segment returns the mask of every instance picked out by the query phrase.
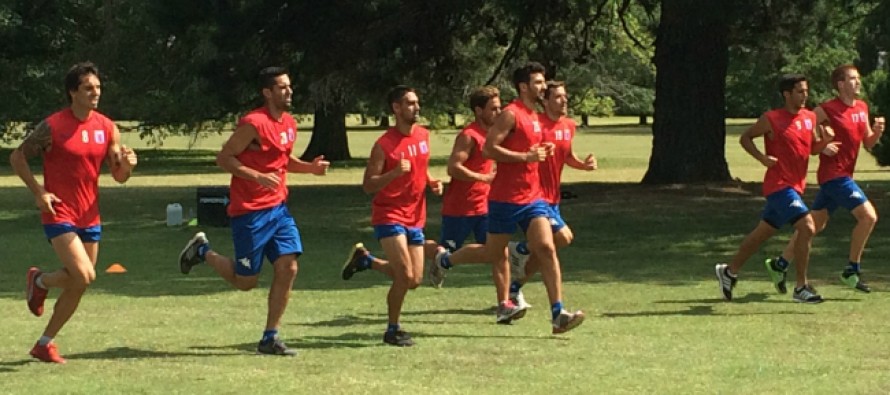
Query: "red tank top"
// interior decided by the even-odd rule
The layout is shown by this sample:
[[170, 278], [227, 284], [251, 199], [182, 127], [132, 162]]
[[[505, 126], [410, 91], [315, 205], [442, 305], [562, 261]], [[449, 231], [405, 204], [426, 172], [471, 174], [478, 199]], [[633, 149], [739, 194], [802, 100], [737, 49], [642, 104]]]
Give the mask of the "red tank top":
[[802, 194], [805, 187], [807, 170], [812, 141], [813, 129], [816, 124], [816, 117], [814, 112], [803, 108], [795, 115], [783, 108], [764, 113], [770, 124], [772, 131], [771, 135], [765, 136], [766, 154], [778, 158], [777, 163], [766, 171], [763, 184], [763, 195], [767, 196], [782, 189], [789, 187]]
[[839, 97], [819, 105], [827, 114], [829, 122], [835, 133], [834, 141], [841, 142], [836, 156], [828, 156], [821, 153], [817, 177], [818, 183], [822, 184], [833, 179], [846, 176], [852, 178], [862, 142], [868, 131], [869, 113], [867, 103], [857, 99], [852, 106], [847, 106]]
[[425, 198], [425, 189], [427, 185], [427, 175], [429, 156], [429, 130], [414, 124], [411, 134], [407, 136], [402, 134], [394, 127], [387, 130], [375, 143], [384, 151], [385, 157], [383, 173], [390, 171], [399, 165], [399, 161], [403, 158], [411, 161], [411, 171], [393, 180], [374, 195], [372, 202], [372, 225], [400, 225], [410, 228], [423, 228], [425, 224], [426, 213]]
[[539, 174], [541, 182], [541, 186], [544, 199], [550, 204], [558, 204], [561, 198], [560, 193], [561, 174], [565, 164], [565, 159], [570, 152], [572, 147], [572, 140], [575, 134], [576, 125], [574, 121], [566, 117], [562, 117], [556, 121], [552, 120], [544, 114], [540, 114], [543, 133], [542, 141], [547, 142], [551, 142], [555, 144], [555, 149], [554, 154], [539, 164]]
[[[522, 204], [528, 204], [542, 197], [538, 169], [538, 162], [497, 162], [497, 172], [490, 187], [489, 200], [503, 203]], [[532, 146], [541, 142], [541, 129], [536, 112], [526, 106], [521, 100], [517, 99], [505, 107], [504, 111], [510, 111], [515, 116], [515, 127], [506, 137], [501, 144], [506, 149], [517, 152], [528, 152]]]
[[297, 124], [289, 113], [282, 113], [280, 120], [274, 119], [265, 106], [249, 112], [238, 121], [238, 126], [248, 124], [256, 128], [258, 149], [253, 144], [235, 157], [244, 165], [261, 173], [278, 173], [281, 180], [279, 187], [273, 190], [264, 187], [257, 182], [238, 177], [232, 176], [230, 186], [230, 203], [227, 209], [228, 215], [232, 217], [276, 206], [287, 201], [288, 191], [286, 183], [287, 169], [294, 142], [297, 134]]
[[[442, 216], [475, 216], [487, 214], [488, 210], [487, 203], [490, 186], [486, 183], [480, 182], [465, 181], [452, 178], [443, 196]], [[484, 157], [482, 151], [486, 137], [486, 132], [477, 122], [473, 122], [464, 129], [458, 136], [468, 136], [475, 143], [464, 165], [471, 171], [484, 174], [491, 173], [492, 161]]]
[[79, 228], [84, 228], [99, 225], [101, 221], [99, 212], [98, 181], [101, 165], [107, 156], [109, 142], [114, 131], [114, 123], [108, 118], [96, 111], [91, 111], [85, 122], [75, 117], [72, 109], [68, 108], [50, 115], [46, 120], [53, 136], [50, 150], [44, 153], [44, 187], [46, 191], [55, 194], [61, 201], [53, 205], [57, 215], [42, 212], [42, 224], [70, 223]]

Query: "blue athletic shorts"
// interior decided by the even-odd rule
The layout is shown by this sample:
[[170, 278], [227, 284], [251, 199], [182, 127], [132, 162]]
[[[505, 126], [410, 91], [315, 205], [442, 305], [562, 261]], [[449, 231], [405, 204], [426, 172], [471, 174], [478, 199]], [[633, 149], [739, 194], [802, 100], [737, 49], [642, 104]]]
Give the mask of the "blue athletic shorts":
[[470, 234], [473, 233], [476, 242], [484, 245], [487, 239], [488, 225], [488, 215], [479, 215], [477, 216], [442, 216], [441, 235], [439, 244], [446, 247], [451, 251], [459, 249]]
[[515, 232], [518, 225], [524, 233], [526, 232], [530, 222], [533, 218], [544, 217], [549, 218], [552, 212], [548, 204], [544, 201], [540, 199], [526, 205], [500, 202], [493, 201], [489, 201], [489, 233], [498, 234], [511, 234]]
[[869, 200], [855, 181], [848, 177], [838, 177], [820, 185], [820, 189], [813, 204], [813, 210], [818, 210], [827, 209], [829, 213], [834, 212], [839, 206], [851, 211]]
[[382, 225], [374, 225], [374, 235], [378, 240], [389, 237], [400, 235], [406, 235], [408, 245], [423, 245], [425, 241], [425, 236], [421, 228], [408, 228], [402, 225], [396, 224], [386, 224]]
[[792, 224], [809, 213], [809, 210], [800, 195], [793, 188], [786, 188], [773, 193], [766, 197], [767, 201], [761, 216], [762, 220], [777, 229], [787, 224]]
[[551, 212], [549, 218], [550, 225], [554, 234], [558, 232], [562, 229], [567, 226], [566, 222], [564, 220], [561, 215], [559, 204], [553, 204], [549, 206]]
[[300, 234], [295, 221], [284, 204], [277, 206], [241, 215], [231, 218], [232, 235], [235, 249], [235, 274], [242, 276], [254, 276], [259, 274], [263, 264], [263, 257], [274, 263], [275, 260], [284, 255], [290, 254], [301, 255], [303, 251]]
[[76, 233], [82, 242], [87, 243], [100, 241], [101, 235], [101, 225], [97, 225], [85, 228], [78, 228], [69, 223], [59, 223], [55, 224], [43, 224], [45, 234], [48, 240], [50, 240], [60, 235], [72, 232]]

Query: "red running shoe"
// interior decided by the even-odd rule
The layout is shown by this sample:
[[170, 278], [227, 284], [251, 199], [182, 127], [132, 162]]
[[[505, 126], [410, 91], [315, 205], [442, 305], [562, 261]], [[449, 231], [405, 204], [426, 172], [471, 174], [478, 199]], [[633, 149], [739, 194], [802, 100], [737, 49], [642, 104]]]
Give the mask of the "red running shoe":
[[39, 342], [34, 345], [30, 352], [31, 356], [43, 362], [52, 363], [65, 364], [67, 361], [59, 355], [56, 345], [52, 342], [51, 342], [44, 346], [39, 345]]
[[36, 283], [36, 279], [43, 273], [36, 267], [30, 267], [27, 273], [26, 298], [28, 307], [32, 314], [39, 317], [43, 314], [44, 307], [44, 303], [48, 293], [47, 289], [40, 288]]

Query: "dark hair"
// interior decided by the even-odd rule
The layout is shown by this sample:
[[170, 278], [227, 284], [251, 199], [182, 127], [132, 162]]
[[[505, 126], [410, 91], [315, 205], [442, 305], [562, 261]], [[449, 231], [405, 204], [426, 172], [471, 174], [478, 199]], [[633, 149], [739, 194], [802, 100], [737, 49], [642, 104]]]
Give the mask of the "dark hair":
[[66, 92], [66, 97], [69, 103], [73, 102], [70, 93], [70, 92], [78, 90], [82, 77], [90, 74], [95, 75], [98, 79], [99, 75], [98, 68], [91, 62], [87, 61], [73, 65], [68, 71], [65, 77], [64, 81]]
[[831, 76], [831, 80], [832, 88], [836, 90], [837, 88], [837, 82], [843, 81], [846, 77], [847, 71], [854, 70], [858, 71], [858, 69], [855, 65], [849, 64], [845, 64], [837, 67], [832, 71]]
[[287, 69], [282, 67], [273, 66], [264, 68], [259, 72], [258, 79], [259, 86], [260, 90], [265, 89], [271, 88], [276, 85], [276, 78], [282, 75], [288, 74]]
[[551, 80], [546, 82], [546, 88], [544, 92], [544, 98], [547, 99], [551, 96], [551, 91], [557, 88], [563, 87], [564, 89], [565, 85], [565, 81], [555, 81]]
[[544, 74], [546, 70], [544, 66], [540, 63], [531, 61], [522, 66], [514, 71], [512, 81], [517, 94], [520, 94], [519, 83], [529, 83], [531, 79], [531, 74], [539, 73]]
[[490, 85], [486, 85], [475, 89], [470, 93], [469, 100], [469, 105], [470, 109], [474, 111], [476, 107], [480, 108], [484, 108], [488, 103], [491, 99], [499, 97], [499, 90], [495, 87]]
[[397, 85], [392, 88], [388, 92], [386, 97], [387, 101], [387, 107], [388, 111], [392, 112], [392, 104], [396, 103], [402, 100], [405, 95], [410, 92], [415, 92], [414, 88], [404, 85]]
[[786, 74], [781, 76], [779, 83], [779, 90], [780, 94], [784, 92], [791, 92], [794, 88], [797, 83], [807, 81], [806, 77], [801, 74]]

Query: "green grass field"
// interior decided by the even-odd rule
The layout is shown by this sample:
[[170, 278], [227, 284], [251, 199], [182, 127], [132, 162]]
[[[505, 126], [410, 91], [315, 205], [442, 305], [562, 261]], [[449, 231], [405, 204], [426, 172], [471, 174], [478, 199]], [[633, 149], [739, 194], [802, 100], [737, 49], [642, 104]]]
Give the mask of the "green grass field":
[[[0, 394], [78, 393], [209, 394], [291, 393], [320, 394], [432, 394], [763, 393], [869, 394], [886, 392], [890, 385], [890, 335], [884, 326], [890, 317], [890, 268], [890, 229], [885, 221], [878, 222], [863, 262], [866, 277], [876, 291], [866, 295], [842, 287], [836, 277], [846, 260], [852, 217], [840, 210], [814, 245], [810, 279], [828, 301], [820, 305], [795, 305], [789, 295], [775, 294], [762, 267], [763, 259], [780, 251], [789, 234], [787, 228], [745, 266], [733, 303], [721, 301], [712, 266], [729, 258], [744, 235], [756, 224], [762, 203], [758, 182], [764, 170], [734, 142], [742, 126], [731, 127], [726, 154], [733, 176], [743, 181], [726, 185], [645, 187], [637, 184], [648, 163], [652, 135], [637, 127], [613, 126], [588, 129], [578, 136], [576, 151], [596, 153], [602, 169], [592, 173], [567, 172], [568, 188], [580, 198], [563, 201], [563, 214], [576, 234], [575, 244], [561, 251], [567, 304], [589, 314], [583, 326], [563, 336], [551, 336], [546, 296], [539, 279], [526, 286], [526, 296], [534, 306], [526, 317], [510, 326], [494, 325], [494, 291], [487, 266], [462, 266], [451, 271], [442, 290], [424, 286], [408, 295], [402, 323], [414, 336], [418, 346], [402, 350], [382, 345], [388, 282], [379, 273], [363, 272], [347, 282], [339, 279], [339, 269], [352, 242], [363, 241], [376, 253], [381, 253], [369, 227], [369, 197], [360, 191], [361, 161], [335, 167], [327, 177], [292, 176], [290, 206], [300, 227], [306, 250], [282, 329], [282, 338], [301, 352], [297, 358], [261, 357], [252, 353], [264, 322], [269, 270], [262, 275], [260, 288], [247, 292], [234, 291], [207, 267], [199, 267], [186, 277], [179, 273], [175, 257], [196, 229], [207, 231], [217, 251], [233, 253], [228, 228], [167, 228], [164, 222], [165, 206], [172, 201], [194, 208], [196, 185], [224, 185], [228, 179], [212, 165], [212, 151], [223, 137], [204, 140], [197, 150], [141, 151], [140, 167], [129, 184], [117, 187], [106, 174], [102, 184], [103, 239], [99, 261], [99, 274], [76, 315], [56, 340], [69, 364], [56, 366], [34, 362], [26, 355], [47, 321], [28, 314], [22, 295], [26, 268], [34, 264], [50, 270], [59, 266], [43, 235], [31, 197], [2, 160], [0, 164], [0, 323]], [[861, 185], [881, 213], [890, 203], [890, 177], [866, 154], [860, 160]], [[434, 174], [445, 176], [443, 164], [454, 133], [438, 132], [433, 136]], [[365, 157], [377, 132], [352, 132], [350, 146], [355, 157]], [[440, 200], [430, 196], [428, 237], [438, 237]], [[127, 267], [126, 274], [106, 274], [102, 270], [116, 261]], [[304, 148], [310, 135], [299, 135]]]

